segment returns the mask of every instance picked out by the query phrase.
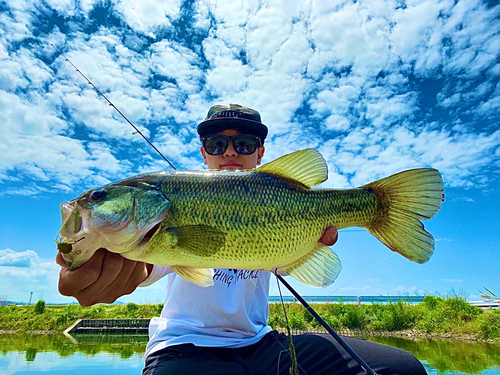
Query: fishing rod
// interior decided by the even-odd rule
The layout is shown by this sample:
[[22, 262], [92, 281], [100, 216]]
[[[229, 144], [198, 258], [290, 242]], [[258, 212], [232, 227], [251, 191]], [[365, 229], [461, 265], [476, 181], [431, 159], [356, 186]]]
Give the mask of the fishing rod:
[[66, 61], [70, 63], [81, 76], [106, 100], [109, 104], [112, 107], [133, 127], [135, 131], [133, 134], [138, 134], [143, 137], [143, 138], [172, 168], [176, 170], [175, 166], [158, 150], [140, 130], [103, 94], [76, 66], [53, 44], [51, 42], [51, 46], [52, 46], [56, 49], [59, 54], [64, 57]]
[[[287, 288], [318, 321], [351, 356], [365, 370], [368, 375], [377, 375], [363, 359], [338, 335], [302, 297], [297, 293], [293, 287], [284, 280], [283, 277], [275, 273], [276, 278]], [[60, 55], [64, 57], [66, 61], [70, 63], [80, 75], [82, 75], [85, 79], [109, 104], [113, 108], [132, 126], [137, 134], [141, 135], [154, 150], [175, 170], [176, 170], [175, 166], [164, 156], [134, 124], [91, 82], [55, 45], [51, 43], [51, 44], [57, 51]]]
[[301, 297], [299, 293], [294, 290], [292, 286], [288, 284], [281, 275], [275, 273], [276, 278], [295, 296], [302, 304], [313, 316], [335, 339], [358, 363], [369, 375], [377, 375], [363, 359], [338, 335], [334, 329], [330, 327], [312, 307]]

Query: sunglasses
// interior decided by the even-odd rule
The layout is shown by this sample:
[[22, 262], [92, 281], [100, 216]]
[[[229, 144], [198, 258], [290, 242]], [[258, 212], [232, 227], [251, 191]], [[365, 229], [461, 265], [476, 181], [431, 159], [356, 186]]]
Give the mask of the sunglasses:
[[207, 154], [215, 156], [217, 155], [221, 155], [227, 150], [230, 140], [232, 141], [234, 150], [241, 155], [250, 155], [254, 153], [260, 145], [260, 137], [253, 135], [239, 134], [241, 135], [230, 136], [218, 135], [214, 135], [202, 138], [203, 146]]

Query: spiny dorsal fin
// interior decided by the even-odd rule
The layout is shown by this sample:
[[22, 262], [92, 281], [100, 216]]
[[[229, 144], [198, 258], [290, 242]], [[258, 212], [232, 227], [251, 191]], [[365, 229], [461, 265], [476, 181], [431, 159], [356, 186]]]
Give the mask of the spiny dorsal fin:
[[313, 149], [304, 149], [283, 156], [258, 168], [257, 171], [270, 174], [277, 175], [295, 180], [309, 187], [317, 185], [323, 182], [327, 179], [328, 173], [327, 165], [322, 155], [317, 151]]
[[293, 264], [285, 267], [280, 267], [281, 270], [294, 277], [301, 282], [309, 286], [318, 287], [325, 287], [333, 283], [339, 274], [341, 269], [341, 263], [337, 255], [329, 248], [324, 245], [317, 244], [313, 251], [297, 261]]

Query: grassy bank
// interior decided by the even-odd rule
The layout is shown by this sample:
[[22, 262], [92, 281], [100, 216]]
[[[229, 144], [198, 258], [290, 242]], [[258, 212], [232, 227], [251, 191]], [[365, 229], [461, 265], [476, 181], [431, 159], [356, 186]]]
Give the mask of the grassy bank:
[[[423, 303], [412, 305], [401, 301], [397, 303], [384, 305], [378, 304], [368, 304], [359, 306], [351, 304], [317, 304], [313, 307], [331, 327], [337, 330], [347, 329], [369, 332], [410, 332], [414, 334], [428, 335], [500, 341], [500, 310], [493, 310], [485, 311], [468, 303], [463, 297], [455, 296], [446, 298], [431, 296], [426, 296]], [[320, 324], [299, 304], [290, 304], [287, 311], [290, 324], [294, 329], [309, 331], [321, 329]], [[274, 327], [286, 327], [282, 308], [279, 304], [271, 305], [269, 324]]]
[[[485, 311], [469, 304], [466, 300], [459, 296], [445, 298], [432, 296], [426, 296], [423, 303], [416, 305], [400, 302], [386, 305], [374, 304], [357, 306], [352, 304], [311, 304], [329, 325], [338, 330], [348, 329], [369, 332], [403, 332], [410, 331], [416, 334], [441, 335], [452, 337], [465, 337], [483, 340], [500, 340], [500, 310]], [[61, 332], [79, 318], [89, 319], [140, 318], [151, 318], [160, 314], [163, 305], [138, 305], [131, 303], [124, 305], [100, 305], [84, 308], [78, 305], [54, 306], [42, 306], [39, 302], [37, 306], [0, 306], [0, 330], [19, 332]], [[292, 330], [316, 331], [322, 328], [311, 315], [300, 304], [290, 303], [286, 307]], [[271, 304], [269, 323], [274, 328], [282, 331], [285, 327], [285, 318], [280, 304]]]
[[163, 306], [162, 304], [148, 305], [138, 305], [133, 303], [129, 303], [125, 305], [97, 305], [85, 308], [78, 305], [48, 305], [44, 307], [43, 312], [37, 311], [36, 305], [32, 306], [0, 306], [0, 330], [4, 331], [27, 332], [36, 332], [40, 331], [61, 332], [76, 321], [78, 319], [121, 319], [144, 318], [151, 318], [159, 315]]

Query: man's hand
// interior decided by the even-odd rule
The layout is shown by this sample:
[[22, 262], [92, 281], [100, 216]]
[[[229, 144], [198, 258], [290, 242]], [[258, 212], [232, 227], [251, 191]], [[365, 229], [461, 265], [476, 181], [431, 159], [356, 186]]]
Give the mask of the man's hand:
[[143, 262], [139, 262], [126, 259], [118, 254], [110, 252], [105, 249], [101, 248], [85, 263], [75, 270], [70, 271], [60, 253], [58, 253], [55, 260], [57, 264], [61, 266], [59, 277], [59, 291], [62, 295], [75, 297], [81, 305], [85, 307], [93, 305], [97, 303], [112, 303], [122, 296], [132, 293], [142, 281], [146, 279], [153, 266]]
[[321, 242], [325, 245], [327, 246], [331, 246], [335, 244], [338, 238], [338, 233], [336, 228], [334, 227], [328, 227], [324, 232], [319, 242]]

